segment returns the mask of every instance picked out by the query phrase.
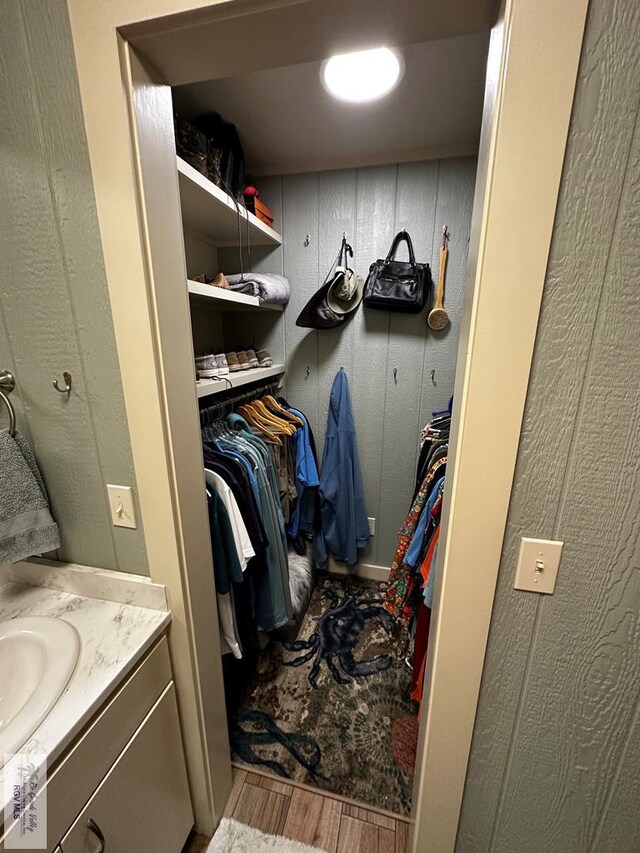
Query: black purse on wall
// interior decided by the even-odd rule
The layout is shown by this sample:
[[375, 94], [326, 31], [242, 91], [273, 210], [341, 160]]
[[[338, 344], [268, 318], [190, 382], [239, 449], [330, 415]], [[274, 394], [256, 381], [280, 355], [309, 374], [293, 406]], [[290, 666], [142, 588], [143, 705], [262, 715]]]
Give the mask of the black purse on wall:
[[[407, 313], [419, 313], [427, 303], [433, 283], [429, 264], [416, 263], [411, 238], [404, 229], [395, 236], [386, 258], [377, 260], [371, 265], [365, 285], [363, 303], [367, 308]], [[409, 261], [395, 261], [395, 254], [401, 241], [407, 242]]]

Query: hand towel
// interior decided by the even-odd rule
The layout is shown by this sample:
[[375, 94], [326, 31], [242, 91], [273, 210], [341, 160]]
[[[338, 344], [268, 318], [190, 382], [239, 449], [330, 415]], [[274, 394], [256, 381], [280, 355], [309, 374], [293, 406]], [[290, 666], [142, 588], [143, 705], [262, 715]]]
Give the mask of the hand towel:
[[58, 527], [51, 515], [44, 483], [32, 452], [26, 440], [17, 431], [13, 438], [7, 430], [0, 430], [0, 564], [17, 562], [29, 556], [53, 551], [60, 547], [60, 539]]

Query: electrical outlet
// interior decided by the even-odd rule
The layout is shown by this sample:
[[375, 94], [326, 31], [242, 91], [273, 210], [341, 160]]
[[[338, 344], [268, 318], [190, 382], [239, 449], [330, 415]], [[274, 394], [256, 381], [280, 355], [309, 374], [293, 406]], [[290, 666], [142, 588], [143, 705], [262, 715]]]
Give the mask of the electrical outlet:
[[368, 520], [369, 532], [370, 536], [375, 536], [376, 534], [376, 519], [374, 518], [369, 517]]
[[112, 524], [116, 526], [135, 529], [137, 526], [133, 501], [132, 488], [129, 486], [109, 485], [108, 483], [107, 488], [112, 520]]

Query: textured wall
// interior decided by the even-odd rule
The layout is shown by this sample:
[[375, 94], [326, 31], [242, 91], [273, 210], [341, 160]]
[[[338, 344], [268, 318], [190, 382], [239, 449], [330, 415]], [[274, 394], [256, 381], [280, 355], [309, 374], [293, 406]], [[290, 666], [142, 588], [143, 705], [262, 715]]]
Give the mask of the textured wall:
[[[286, 354], [288, 399], [301, 407], [310, 418], [320, 449], [324, 440], [330, 386], [341, 365], [349, 377], [369, 516], [377, 518], [377, 532], [362, 559], [366, 562], [389, 567], [395, 550], [397, 531], [407, 511], [413, 489], [419, 432], [434, 410], [446, 407], [453, 389], [464, 270], [466, 261], [476, 168], [476, 158], [451, 159], [261, 179], [259, 183], [264, 200], [272, 208], [284, 240], [283, 248], [254, 263], [252, 268], [283, 272], [291, 282], [292, 296], [281, 324], [277, 313], [265, 318], [247, 314], [230, 336], [225, 328], [229, 342], [266, 339], [274, 355]], [[296, 328], [295, 321], [304, 304], [321, 284], [339, 248], [345, 230], [355, 252], [355, 269], [365, 277], [372, 260], [385, 256], [395, 233], [404, 226], [412, 237], [417, 260], [430, 262], [436, 279], [442, 226], [448, 224], [451, 236], [445, 303], [453, 323], [440, 333], [428, 329], [425, 311], [417, 316], [360, 309], [345, 327], [321, 332]], [[229, 273], [229, 256], [220, 251], [221, 267]], [[310, 234], [310, 246], [304, 247], [305, 235]], [[397, 257], [407, 257], [403, 247]]]
[[[592, 0], [573, 116], [531, 380], [456, 849], [458, 853], [635, 853], [640, 849], [640, 423], [640, 289], [640, 128], [638, 124], [640, 89], [640, 5], [634, 0]], [[565, 544], [555, 595], [547, 597], [512, 590], [519, 538], [523, 535], [564, 540]]]
[[[112, 528], [104, 489], [107, 482], [136, 486], [99, 235], [65, 0], [37, 3], [30, 0], [0, 0], [0, 368], [14, 371], [18, 385], [13, 397], [19, 416], [19, 426], [33, 445], [48, 487], [55, 517], [60, 524], [63, 544], [58, 558], [85, 564], [140, 573], [148, 573], [143, 531]], [[73, 391], [69, 399], [54, 390], [51, 383], [65, 369], [73, 375]], [[0, 412], [0, 423], [6, 424], [5, 414]]]

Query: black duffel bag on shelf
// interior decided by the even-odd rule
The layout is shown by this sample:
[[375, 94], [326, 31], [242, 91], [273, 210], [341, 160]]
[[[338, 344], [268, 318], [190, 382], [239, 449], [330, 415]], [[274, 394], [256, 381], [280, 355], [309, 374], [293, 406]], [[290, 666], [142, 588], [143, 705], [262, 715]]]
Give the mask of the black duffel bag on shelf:
[[[405, 313], [420, 313], [428, 302], [433, 284], [429, 264], [416, 263], [412, 242], [408, 233], [404, 229], [395, 236], [386, 258], [377, 260], [371, 265], [365, 285], [363, 303], [368, 308]], [[395, 261], [395, 254], [401, 241], [407, 242], [409, 261]]]

